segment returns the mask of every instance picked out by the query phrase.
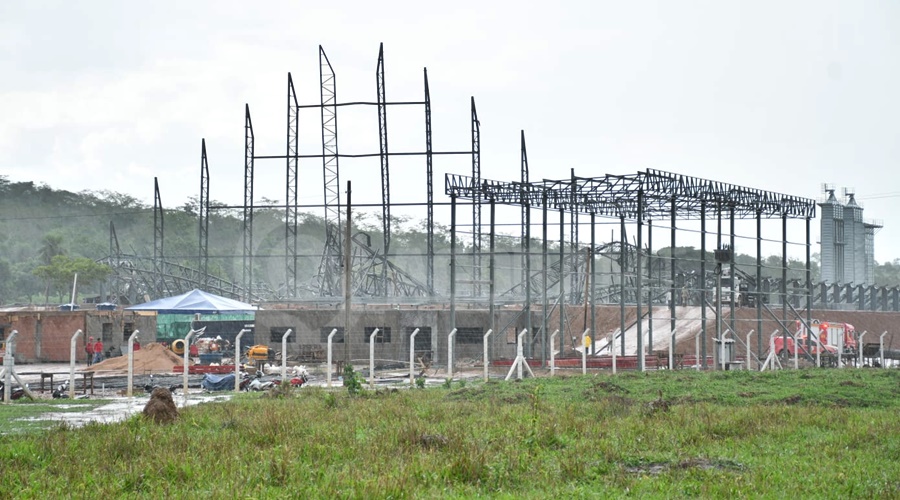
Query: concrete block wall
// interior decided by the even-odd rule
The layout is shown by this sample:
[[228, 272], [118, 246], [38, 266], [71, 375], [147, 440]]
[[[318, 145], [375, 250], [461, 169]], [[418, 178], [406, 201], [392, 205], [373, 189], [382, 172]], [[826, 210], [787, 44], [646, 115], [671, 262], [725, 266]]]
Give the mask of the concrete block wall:
[[[15, 352], [16, 362], [26, 363], [43, 362], [65, 362], [70, 360], [70, 338], [79, 329], [84, 330], [84, 312], [28, 311], [26, 312], [0, 313], [0, 324], [4, 325], [5, 339], [13, 329], [18, 331], [15, 341]], [[75, 346], [78, 353], [83, 352], [84, 339], [79, 339]], [[82, 356], [76, 359], [84, 360]]]
[[13, 329], [18, 331], [15, 343], [16, 363], [66, 362], [70, 360], [71, 338], [79, 328], [83, 333], [76, 341], [76, 361], [84, 362], [84, 346], [88, 336], [101, 337], [103, 323], [111, 323], [113, 330], [111, 342], [104, 342], [105, 349], [123, 346], [122, 328], [125, 323], [132, 322], [135, 328], [140, 329], [142, 343], [155, 341], [155, 315], [140, 315], [119, 310], [120, 311], [32, 311], [0, 312], [0, 324], [3, 328], [5, 340]]
[[[349, 339], [350, 360], [368, 360], [370, 352], [366, 328], [390, 328], [390, 341], [375, 344], [375, 358], [382, 359], [408, 360], [410, 332], [415, 328], [424, 329], [416, 336], [420, 343], [430, 327], [431, 361], [437, 364], [446, 364], [448, 336], [450, 332], [450, 310], [422, 309], [388, 309], [367, 308], [352, 311]], [[281, 336], [287, 327], [295, 332], [288, 338], [288, 353], [300, 351], [300, 345], [312, 345], [324, 349], [327, 345], [327, 336], [332, 328], [339, 328], [344, 325], [343, 310], [310, 309], [306, 310], [261, 310], [256, 313], [255, 326], [257, 343], [265, 344], [277, 350], [281, 350]], [[468, 358], [478, 360], [483, 357], [483, 335], [490, 327], [490, 316], [487, 310], [459, 310], [457, 314], [456, 328], [471, 328], [478, 331], [477, 342], [467, 343], [458, 336], [455, 348], [456, 361]], [[508, 332], [495, 332], [490, 338], [490, 358], [507, 358], [515, 356], [515, 343], [510, 343]], [[498, 311], [495, 323], [499, 328], [508, 324], [518, 311]], [[345, 343], [334, 343], [334, 360], [345, 359]], [[520, 324], [510, 327], [521, 329]], [[518, 322], [525, 323], [524, 317]]]

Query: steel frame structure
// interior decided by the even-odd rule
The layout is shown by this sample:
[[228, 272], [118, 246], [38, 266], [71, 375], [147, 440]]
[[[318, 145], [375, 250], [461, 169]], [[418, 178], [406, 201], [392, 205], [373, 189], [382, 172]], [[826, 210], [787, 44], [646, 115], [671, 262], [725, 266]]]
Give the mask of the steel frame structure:
[[[285, 289], [280, 298], [300, 298], [300, 286], [297, 276], [297, 229], [298, 209], [297, 190], [301, 159], [322, 159], [326, 235], [316, 283], [312, 290], [319, 297], [337, 297], [342, 290], [343, 234], [341, 216], [340, 176], [339, 159], [379, 156], [381, 163], [383, 245], [378, 258], [372, 257], [364, 266], [367, 270], [366, 285], [354, 284], [355, 293], [374, 297], [434, 295], [434, 242], [433, 155], [470, 155], [472, 159], [472, 173], [480, 173], [480, 135], [474, 98], [471, 99], [472, 135], [472, 149], [467, 151], [434, 151], [432, 146], [431, 101], [427, 70], [423, 71], [424, 101], [388, 101], [386, 96], [384, 50], [380, 44], [376, 72], [376, 102], [338, 102], [337, 97], [336, 74], [323, 48], [319, 46], [320, 103], [305, 105], [298, 104], [292, 76], [288, 74], [287, 120], [286, 151], [284, 155], [258, 155], [254, 150], [254, 136], [248, 103], [245, 108], [245, 148], [244, 203], [239, 207], [209, 207], [208, 175], [201, 180], [201, 224], [208, 224], [209, 210], [241, 208], [244, 246], [242, 253], [242, 299], [257, 300], [266, 298], [256, 293], [253, 277], [253, 213], [258, 208], [273, 208], [255, 206], [253, 188], [255, 161], [277, 159], [286, 161], [285, 246]], [[427, 248], [427, 277], [424, 285], [391, 261], [391, 211], [390, 156], [424, 156], [426, 164]], [[338, 108], [373, 105], [378, 107], [379, 153], [340, 154], [338, 144]], [[387, 111], [389, 106], [423, 106], [425, 117], [425, 151], [391, 152], [388, 143]], [[320, 109], [322, 141], [322, 154], [301, 154], [299, 147], [299, 110], [306, 108]], [[480, 274], [480, 231], [476, 229], [473, 235], [475, 246], [473, 257], [478, 265], [476, 271]], [[198, 260], [202, 263], [208, 261], [208, 245], [201, 245]], [[480, 221], [480, 208], [474, 204], [473, 212]], [[205, 144], [201, 170], [206, 169]], [[371, 253], [369, 247], [362, 254]]]
[[[626, 331], [624, 323], [626, 252], [625, 221], [632, 221], [636, 224], [637, 250], [634, 254], [634, 301], [638, 318], [643, 318], [642, 305], [653, 305], [653, 296], [645, 298], [643, 289], [644, 267], [652, 273], [651, 252], [644, 252], [643, 236], [647, 225], [648, 247], [652, 248], [652, 220], [670, 218], [672, 222], [671, 248], [675, 248], [675, 223], [677, 219], [701, 219], [701, 274], [705, 276], [706, 217], [710, 209], [718, 216], [717, 249], [734, 248], [736, 218], [756, 219], [758, 228], [762, 218], [780, 218], [782, 222], [782, 321], [787, 321], [788, 298], [787, 281], [787, 219], [801, 219], [806, 221], [806, 300], [807, 322], [812, 302], [812, 284], [810, 278], [810, 250], [809, 223], [815, 216], [816, 204], [813, 200], [652, 169], [629, 175], [606, 175], [602, 177], [578, 177], [572, 172], [569, 179], [534, 182], [508, 182], [450, 174], [445, 175], [445, 193], [453, 199], [478, 200], [483, 199], [524, 208], [537, 207], [543, 210], [544, 239], [546, 244], [547, 210], [559, 210], [559, 258], [554, 267], [547, 268], [545, 251], [541, 287], [544, 291], [544, 315], [548, 308], [546, 289], [555, 285], [559, 287], [558, 305], [565, 304], [564, 269], [576, 269], [578, 257], [577, 214], [588, 214], [592, 219], [592, 240], [589, 253], [596, 250], [593, 234], [593, 221], [596, 216], [619, 219], [621, 224], [619, 301], [623, 309], [620, 332]], [[671, 330], [675, 330], [675, 264], [673, 255], [669, 295]], [[722, 247], [722, 212], [727, 212], [730, 221], [729, 246]], [[567, 211], [570, 215], [570, 255], [566, 257], [564, 226]], [[644, 353], [642, 321], [637, 321], [637, 352]], [[571, 302], [578, 301], [576, 289], [578, 272], [571, 272]], [[652, 346], [652, 306], [647, 311], [649, 318], [648, 344]], [[762, 321], [762, 302], [757, 300], [758, 322]], [[590, 301], [593, 305], [595, 287], [592, 282], [589, 288]], [[706, 311], [705, 305], [702, 309], [704, 347]], [[522, 285], [529, 291], [534, 284], [529, 277]], [[564, 327], [564, 308], [560, 307], [560, 329]], [[733, 330], [734, 294], [731, 294], [731, 321]], [[760, 274], [761, 253], [757, 253], [757, 278]], [[701, 296], [702, 304], [708, 303], [704, 291]], [[729, 264], [734, 267], [734, 257], [731, 251]], [[717, 331], [717, 341], [721, 341], [721, 327]], [[638, 364], [643, 370], [643, 355]], [[757, 247], [761, 238], [757, 230]], [[625, 342], [619, 342], [623, 353]], [[494, 232], [492, 218], [490, 233]], [[546, 319], [543, 334], [547, 332]]]
[[[532, 181], [530, 177], [524, 130], [521, 134], [520, 180], [509, 182], [482, 178], [480, 125], [473, 97], [470, 102], [471, 148], [466, 151], [434, 151], [432, 146], [431, 101], [427, 69], [423, 71], [424, 101], [387, 101], [384, 50], [380, 44], [376, 69], [376, 102], [338, 102], [335, 72], [323, 48], [319, 46], [319, 103], [299, 105], [292, 76], [288, 73], [286, 143], [284, 155], [257, 155], [249, 105], [245, 105], [244, 204], [234, 207], [210, 207], [208, 166], [205, 140], [201, 146], [199, 271], [195, 272], [166, 263], [164, 258], [162, 209], [158, 185], [155, 181], [153, 275], [160, 277], [154, 285], [141, 258], [123, 258], [121, 267], [143, 277], [141, 287], [161, 293], [192, 283], [249, 301], [340, 297], [344, 254], [348, 252], [353, 295], [380, 300], [409, 297], [440, 300], [435, 291], [433, 155], [465, 155], [471, 157], [471, 176], [446, 174], [445, 191], [451, 203], [450, 294], [451, 311], [455, 309], [459, 284], [472, 284], [470, 302], [484, 304], [492, 310], [497, 300], [521, 301], [529, 331], [548, 332], [550, 314], [559, 307], [560, 327], [565, 326], [564, 305], [584, 301], [596, 305], [598, 292], [621, 306], [621, 331], [625, 331], [625, 303], [635, 305], [641, 318], [643, 307], [669, 299], [671, 331], [676, 328], [674, 311], [678, 265], [674, 257], [654, 256], [652, 234], [671, 221], [670, 247], [676, 248], [676, 222], [683, 219], [700, 221], [700, 280], [707, 278], [707, 235], [717, 234], [716, 248], [735, 244], [735, 219], [756, 220], [757, 285], [768, 294], [769, 283], [761, 279], [761, 219], [782, 219], [782, 277], [774, 282], [782, 299], [782, 319], [786, 318], [788, 307], [807, 307], [820, 302], [853, 302], [861, 309], [900, 308], [900, 290], [811, 284], [809, 264], [809, 222], [816, 214], [816, 203], [809, 199], [652, 169], [631, 174], [578, 177], [572, 169], [567, 179]], [[421, 156], [425, 159], [427, 248], [424, 281], [392, 262], [392, 247], [390, 161], [391, 156]], [[376, 157], [380, 159], [383, 249], [373, 248], [365, 235], [343, 236], [339, 162], [343, 159]], [[317, 281], [303, 288], [297, 276], [298, 183], [303, 159], [322, 160], [325, 234]], [[227, 283], [208, 276], [209, 210], [241, 208], [243, 241], [241, 284]], [[284, 290], [253, 281], [253, 226], [255, 209], [284, 208]], [[502, 293], [496, 286], [495, 231], [497, 205], [520, 206], [521, 258], [521, 283]], [[379, 152], [347, 155], [338, 151], [338, 109], [348, 107], [377, 106]], [[389, 106], [424, 107], [425, 151], [396, 152], [389, 149], [387, 118]], [[275, 159], [285, 161], [285, 204], [281, 206], [256, 206], [253, 191], [255, 161]], [[806, 280], [792, 284], [787, 278], [787, 221], [806, 220]], [[299, 142], [299, 111], [304, 108], [318, 109], [321, 120], [321, 153], [302, 153]], [[471, 227], [471, 279], [461, 279], [456, 233]], [[583, 269], [596, 256], [609, 258], [619, 264], [619, 277], [604, 287], [596, 283], [596, 265]], [[490, 279], [482, 281], [482, 204], [490, 205]], [[595, 233], [596, 218], [615, 220], [620, 229], [620, 241], [598, 242]], [[532, 252], [532, 210], [541, 211], [541, 252]], [[457, 222], [456, 208], [463, 201], [471, 202], [471, 224]], [[558, 256], [550, 255], [548, 227], [559, 224]], [[669, 259], [668, 285], [651, 274], [653, 268]], [[579, 229], [585, 216], [590, 216], [590, 245], [580, 243]], [[541, 326], [532, 330], [532, 304], [543, 302]], [[636, 245], [626, 239], [626, 222], [636, 225]], [[699, 284], [701, 304], [709, 304], [705, 284]], [[531, 256], [540, 255], [541, 267], [535, 272]], [[559, 288], [555, 298], [548, 297], [548, 290]], [[665, 297], [652, 295], [659, 289], [666, 289]], [[350, 241], [350, 252], [343, 247], [345, 237]], [[485, 283], [489, 288], [487, 298], [481, 291]], [[764, 309], [757, 307], [760, 323]], [[652, 321], [648, 341], [652, 345]], [[705, 325], [707, 307], [702, 308]], [[711, 231], [708, 222], [718, 223]], [[117, 275], [127, 280], [126, 271]], [[543, 356], [548, 347], [544, 338]]]

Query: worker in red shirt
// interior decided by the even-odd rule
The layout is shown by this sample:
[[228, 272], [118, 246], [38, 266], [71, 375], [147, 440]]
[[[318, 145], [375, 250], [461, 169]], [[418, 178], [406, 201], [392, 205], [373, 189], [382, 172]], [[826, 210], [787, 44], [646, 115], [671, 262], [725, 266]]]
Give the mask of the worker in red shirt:
[[93, 346], [94, 350], [94, 356], [93, 363], [100, 363], [103, 359], [103, 345], [102, 341], [99, 337]]
[[91, 366], [94, 355], [94, 341], [92, 335], [85, 344], [84, 349], [86, 353], [86, 358], [87, 366]]

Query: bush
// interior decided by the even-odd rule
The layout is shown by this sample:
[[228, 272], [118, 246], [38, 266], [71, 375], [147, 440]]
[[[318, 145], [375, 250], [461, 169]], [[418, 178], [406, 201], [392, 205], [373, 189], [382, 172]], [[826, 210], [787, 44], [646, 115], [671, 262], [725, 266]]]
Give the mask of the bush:
[[349, 394], [352, 396], [359, 394], [362, 389], [362, 385], [358, 373], [353, 369], [352, 365], [348, 364], [344, 366], [343, 379], [343, 386], [347, 388]]

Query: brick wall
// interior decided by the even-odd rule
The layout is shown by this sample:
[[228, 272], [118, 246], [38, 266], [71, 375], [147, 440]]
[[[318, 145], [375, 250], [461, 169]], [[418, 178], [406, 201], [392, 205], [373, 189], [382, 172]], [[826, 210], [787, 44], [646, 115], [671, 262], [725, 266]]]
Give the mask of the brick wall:
[[112, 333], [110, 342], [104, 342], [104, 347], [117, 349], [124, 344], [127, 337], [124, 331], [126, 326], [140, 330], [139, 337], [142, 343], [154, 342], [156, 338], [156, 314], [139, 314], [120, 310], [118, 311], [23, 311], [0, 313], [0, 324], [3, 328], [5, 340], [13, 330], [18, 331], [15, 341], [15, 357], [17, 363], [66, 362], [70, 361], [71, 339], [77, 330], [82, 330], [83, 334], [76, 339], [76, 361], [82, 364], [85, 360], [84, 345], [89, 336], [100, 338], [104, 322], [110, 324]]

